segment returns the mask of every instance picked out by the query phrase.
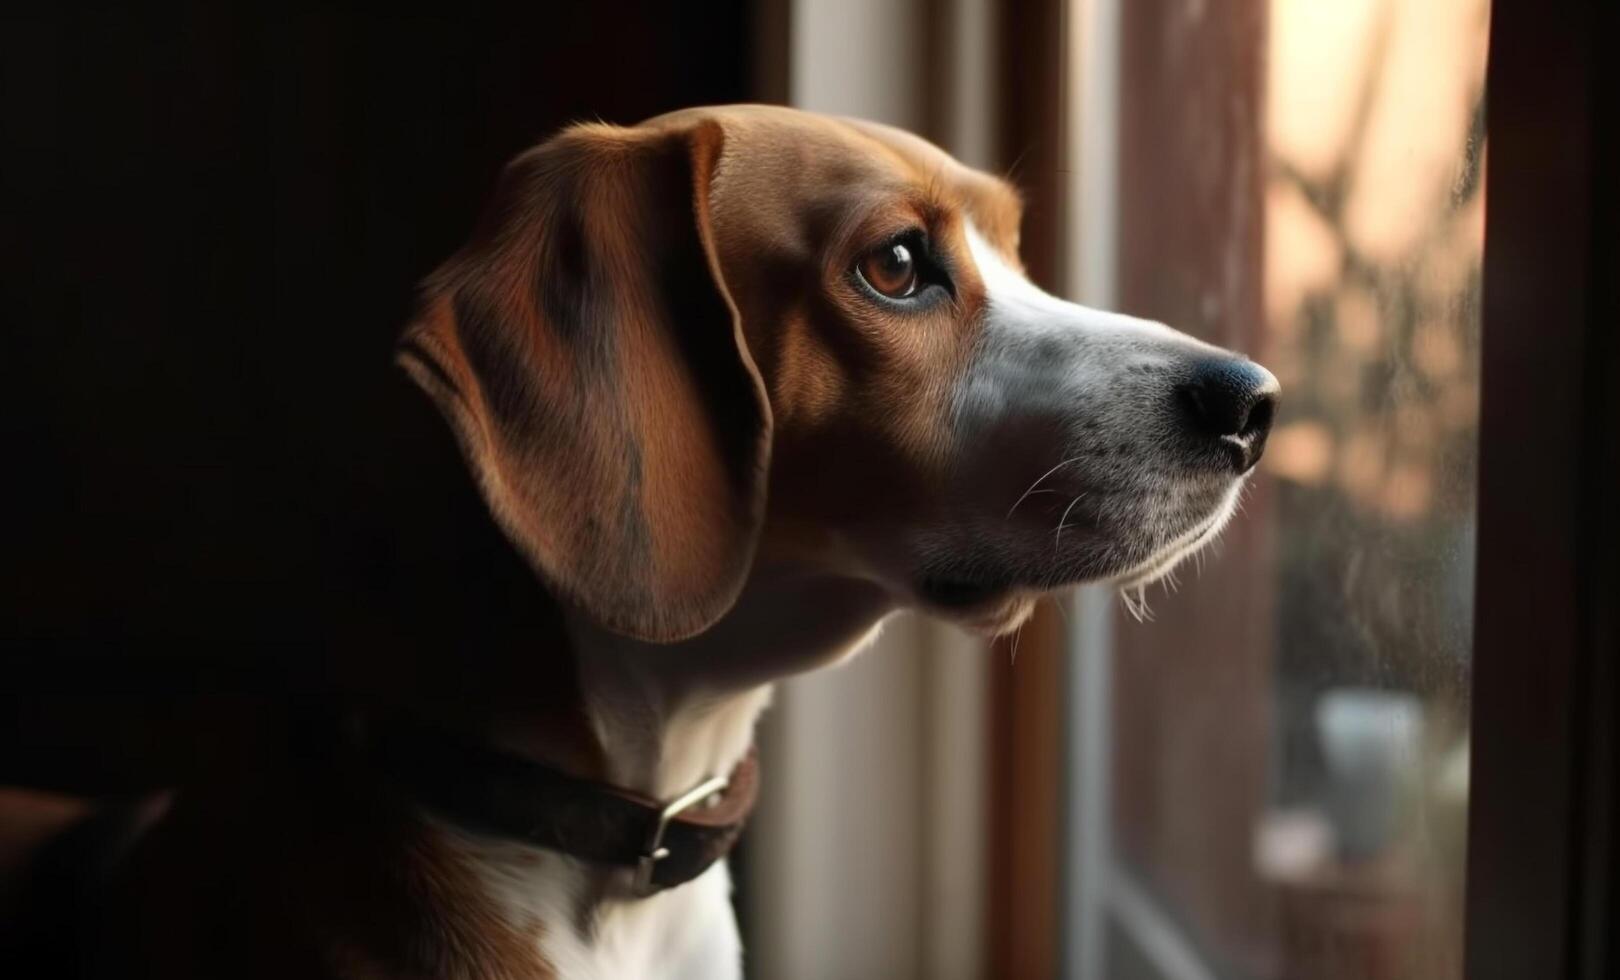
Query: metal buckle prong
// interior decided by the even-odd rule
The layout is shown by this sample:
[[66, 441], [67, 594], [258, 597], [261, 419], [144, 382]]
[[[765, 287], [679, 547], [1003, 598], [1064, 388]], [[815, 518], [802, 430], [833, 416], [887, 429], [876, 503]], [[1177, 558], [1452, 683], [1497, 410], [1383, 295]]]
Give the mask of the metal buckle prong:
[[663, 839], [670, 822], [679, 815], [727, 788], [729, 782], [726, 776], [717, 776], [698, 785], [667, 804], [661, 810], [638, 859], [633, 885], [635, 892], [640, 895], [650, 894], [652, 876], [655, 864], [669, 855], [669, 849], [663, 846]]

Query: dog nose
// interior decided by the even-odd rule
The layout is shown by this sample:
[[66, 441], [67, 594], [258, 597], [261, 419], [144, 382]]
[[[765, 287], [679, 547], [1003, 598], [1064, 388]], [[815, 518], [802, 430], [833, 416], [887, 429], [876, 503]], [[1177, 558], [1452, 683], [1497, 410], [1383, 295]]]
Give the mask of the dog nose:
[[1191, 422], [1200, 433], [1217, 438], [1229, 448], [1237, 473], [1248, 472], [1260, 459], [1272, 423], [1280, 387], [1275, 377], [1263, 367], [1245, 358], [1208, 358], [1195, 364], [1187, 379], [1178, 387], [1177, 392]]

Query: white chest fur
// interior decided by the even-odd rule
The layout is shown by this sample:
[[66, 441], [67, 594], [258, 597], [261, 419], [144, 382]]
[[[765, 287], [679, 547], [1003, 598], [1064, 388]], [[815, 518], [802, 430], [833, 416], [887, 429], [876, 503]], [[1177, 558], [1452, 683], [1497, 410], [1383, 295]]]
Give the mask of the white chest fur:
[[741, 976], [741, 945], [730, 900], [731, 880], [723, 861], [689, 883], [642, 899], [598, 898], [604, 877], [601, 870], [562, 855], [503, 840], [468, 833], [442, 825], [438, 828], [467, 862], [508, 925], [522, 933], [537, 936], [536, 965], [547, 964], [560, 980], [619, 980], [624, 977], [651, 980], [732, 980]]

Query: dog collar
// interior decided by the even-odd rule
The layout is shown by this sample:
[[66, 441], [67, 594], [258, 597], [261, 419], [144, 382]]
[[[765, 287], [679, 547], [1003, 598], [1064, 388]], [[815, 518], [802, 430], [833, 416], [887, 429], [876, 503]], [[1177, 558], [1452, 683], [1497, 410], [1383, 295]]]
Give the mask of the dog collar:
[[626, 789], [578, 778], [428, 724], [393, 718], [374, 726], [365, 739], [368, 755], [395, 785], [435, 814], [471, 830], [495, 834], [592, 862], [631, 870], [633, 893], [644, 897], [694, 879], [727, 854], [738, 839], [758, 795], [758, 762], [753, 748], [728, 776], [714, 777], [663, 803]]

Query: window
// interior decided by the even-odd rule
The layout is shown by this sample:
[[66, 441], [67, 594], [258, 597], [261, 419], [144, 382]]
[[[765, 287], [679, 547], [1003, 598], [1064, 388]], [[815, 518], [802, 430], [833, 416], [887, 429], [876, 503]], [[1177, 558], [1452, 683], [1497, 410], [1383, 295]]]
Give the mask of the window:
[[[1240, 518], [1213, 552], [1148, 600], [1152, 623], [1140, 623], [1106, 595], [1082, 599], [1071, 676], [1074, 737], [1070, 965], [1076, 977], [1443, 978], [1462, 976], [1484, 213], [1484, 75], [1489, 8], [1485, 0], [1272, 0], [1213, 8], [1168, 0], [1107, 5], [1100, 0], [1077, 23], [1079, 198], [1093, 200], [1115, 181], [1116, 215], [1080, 211], [1075, 280], [1090, 283], [1091, 300], [1155, 318], [1256, 357], [1281, 378], [1284, 410]], [[1084, 167], [1100, 142], [1118, 156], [1116, 172]], [[1118, 59], [1114, 74], [1080, 57], [1106, 48]]]

